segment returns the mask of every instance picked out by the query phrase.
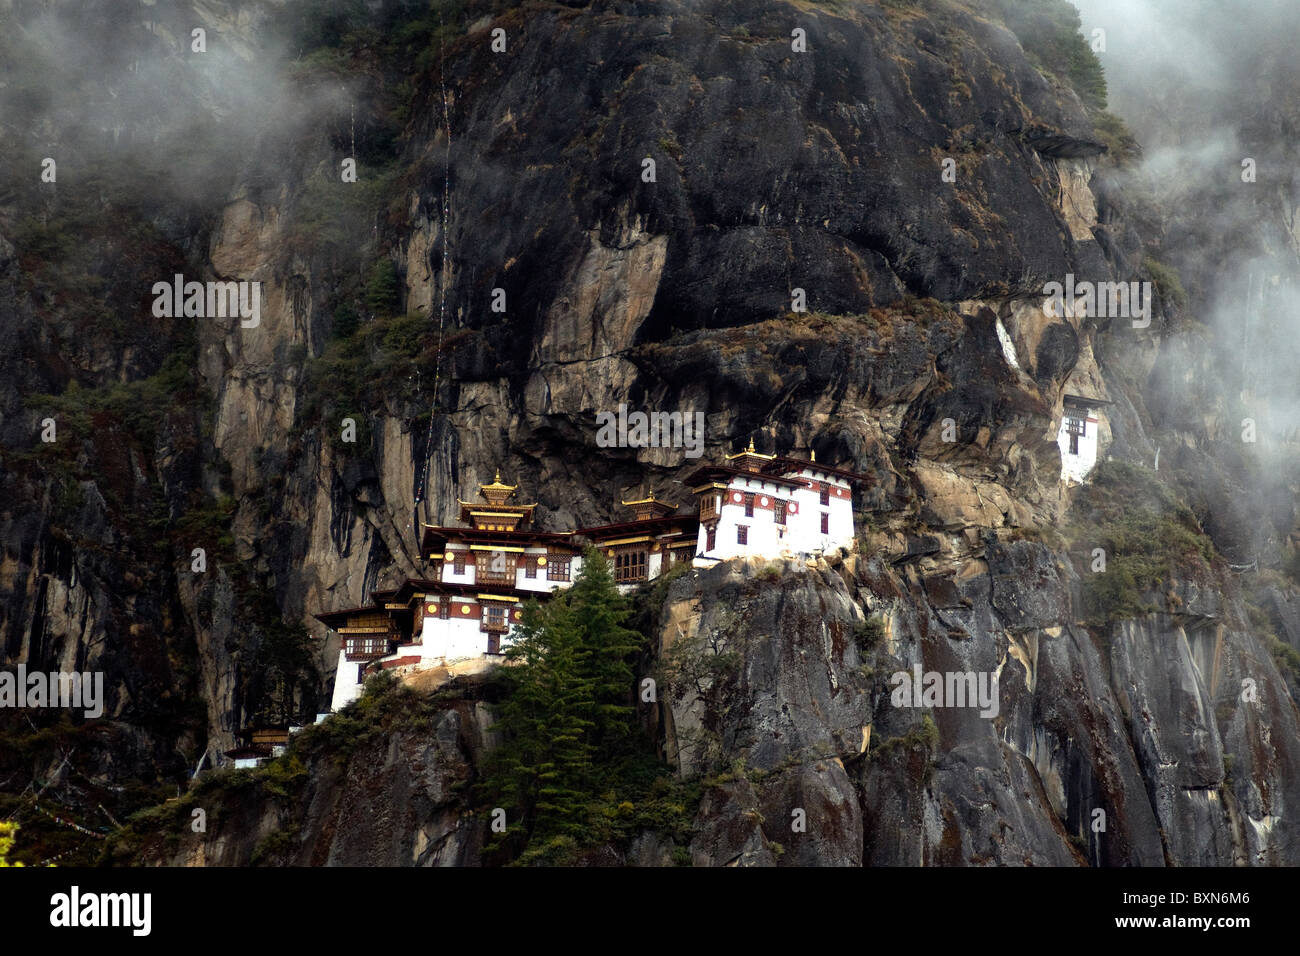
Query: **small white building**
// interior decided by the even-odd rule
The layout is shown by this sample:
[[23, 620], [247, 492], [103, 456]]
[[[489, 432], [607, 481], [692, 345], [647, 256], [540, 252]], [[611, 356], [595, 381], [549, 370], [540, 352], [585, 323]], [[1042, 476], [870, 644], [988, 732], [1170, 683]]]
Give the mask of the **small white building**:
[[862, 480], [863, 476], [815, 462], [815, 452], [808, 460], [756, 453], [752, 439], [746, 451], [726, 457], [728, 465], [700, 468], [687, 480], [699, 502], [699, 530], [694, 565], [701, 568], [735, 557], [813, 556], [841, 548], [852, 549], [855, 538], [851, 482]]
[[1062, 480], [1067, 482], [1083, 483], [1098, 461], [1101, 420], [1099, 408], [1112, 403], [1068, 394], [1064, 397], [1062, 421], [1057, 435], [1057, 442], [1061, 451], [1062, 469]]

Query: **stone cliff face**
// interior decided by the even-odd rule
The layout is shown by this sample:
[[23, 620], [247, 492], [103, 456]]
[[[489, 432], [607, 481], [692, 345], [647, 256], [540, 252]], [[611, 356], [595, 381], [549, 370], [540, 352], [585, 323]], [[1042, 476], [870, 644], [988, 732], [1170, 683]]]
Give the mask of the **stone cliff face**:
[[[1152, 327], [1043, 311], [1045, 282], [1145, 279], [1143, 229], [1081, 98], [986, 8], [961, 4], [721, 2], [707, 8], [669, 2], [475, 8], [447, 28], [443, 56], [349, 80], [359, 113], [312, 91], [322, 74], [306, 73], [292, 89], [314, 112], [259, 126], [254, 145], [179, 206], [167, 192], [131, 207], [125, 236], [94, 231], [71, 253], [39, 221], [88, 203], [104, 215], [119, 206], [84, 194], [9, 200], [0, 217], [0, 318], [15, 348], [1, 358], [5, 504], [0, 510], [0, 613], [6, 661], [108, 672], [110, 722], [68, 762], [66, 749], [22, 751], [20, 782], [55, 780], [78, 809], [129, 779], [169, 783], [233, 745], [236, 729], [259, 718], [303, 719], [319, 707], [337, 651], [311, 613], [360, 603], [372, 589], [420, 572], [412, 521], [453, 521], [457, 498], [499, 469], [536, 499], [542, 528], [617, 520], [617, 497], [640, 489], [677, 502], [692, 462], [677, 449], [597, 449], [595, 413], [619, 407], [705, 412], [707, 458], [753, 436], [761, 449], [802, 449], [871, 477], [860, 496], [861, 553], [811, 567], [724, 567], [676, 581], [650, 635], [662, 662], [680, 646], [734, 662], [717, 682], [666, 696], [651, 722], [680, 773], [708, 779], [687, 853], [694, 864], [1294, 864], [1296, 682], [1270, 639], [1300, 649], [1294, 586], [1278, 575], [1261, 618], [1222, 559], [1168, 577], [1136, 614], [1100, 623], [1083, 612], [1081, 570], [1059, 533], [1072, 519], [1055, 438], [1065, 393], [1110, 401], [1102, 446], [1148, 465], [1160, 444], [1202, 527], [1233, 561], [1244, 537], [1281, 560], [1294, 497], [1267, 521], [1238, 494], [1251, 467], [1219, 457], [1203, 429], [1175, 417], [1204, 376], [1215, 345], [1177, 328], [1178, 309], [1163, 295]], [[487, 705], [468, 699], [336, 758], [317, 753], [295, 810], [246, 793], [203, 840], [148, 850], [146, 859], [193, 863], [475, 863], [482, 838], [463, 791], [490, 740]], [[262, 282], [261, 324], [150, 319], [144, 289], [175, 272]], [[198, 5], [167, 25], [113, 27], [126, 50], [183, 36], [195, 18], [243, 65], [264, 56], [276, 5]], [[894, 707], [887, 678], [912, 669], [998, 673], [1000, 713]], [[322, 186], [355, 151], [379, 198], [360, 212]], [[170, 392], [110, 393], [115, 384], [162, 376], [178, 350], [194, 372]], [[681, 862], [680, 849], [652, 834], [614, 855], [631, 863]], [[40, 421], [83, 415], [56, 463], [39, 446]], [[398, 294], [386, 307], [355, 276], [391, 263]], [[89, 306], [106, 300], [141, 317], [107, 338]], [[70, 291], [40, 263], [61, 254], [96, 281]], [[188, 102], [223, 112], [222, 87], [196, 83]], [[107, 395], [84, 408], [67, 402], [70, 382]], [[387, 139], [383, 127], [399, 82], [408, 99]], [[408, 354], [392, 315], [418, 316]], [[128, 118], [125, 137], [145, 144], [160, 133]], [[170, 409], [143, 426], [130, 413], [152, 401]], [[4, 12], [37, 30], [37, 11], [18, 2]], [[308, 668], [294, 626], [319, 639]], [[345, 416], [360, 425], [360, 443], [338, 441]], [[1198, 406], [1218, 419], [1230, 412], [1212, 392]], [[491, 52], [493, 27], [506, 30], [508, 54]], [[194, 547], [206, 548], [208, 571], [191, 570]]]

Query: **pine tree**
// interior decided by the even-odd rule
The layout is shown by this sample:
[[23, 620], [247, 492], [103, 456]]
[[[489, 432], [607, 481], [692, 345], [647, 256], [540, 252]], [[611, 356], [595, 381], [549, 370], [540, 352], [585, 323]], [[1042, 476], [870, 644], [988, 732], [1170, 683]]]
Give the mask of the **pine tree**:
[[618, 592], [609, 563], [598, 550], [589, 547], [584, 554], [582, 571], [565, 597], [573, 609], [585, 654], [583, 659], [584, 675], [592, 684], [593, 706], [589, 718], [593, 722], [592, 742], [602, 763], [607, 763], [620, 753], [634, 726], [635, 676], [631, 663], [644, 642], [641, 634], [623, 626], [631, 613], [627, 599]]
[[505, 655], [516, 666], [506, 669], [508, 696], [501, 709], [499, 728], [504, 740], [492, 759], [487, 786], [507, 811], [507, 835], [518, 844], [533, 836], [571, 835], [581, 830], [580, 811], [591, 765], [590, 722], [583, 715], [591, 709], [591, 686], [580, 673], [581, 646], [571, 611], [563, 601], [556, 601], [544, 609], [528, 605], [517, 629], [515, 641]]
[[503, 742], [491, 758], [483, 789], [487, 798], [506, 810], [506, 836], [490, 846], [513, 850], [515, 855], [538, 855], [538, 847], [557, 846], [560, 840], [580, 846], [588, 835], [588, 820], [597, 795], [616, 779], [621, 759], [630, 752], [634, 713], [635, 675], [631, 663], [642, 642], [640, 634], [623, 626], [631, 610], [618, 592], [608, 563], [598, 551], [588, 550], [575, 584], [543, 606], [527, 605], [506, 655], [512, 666], [505, 668], [506, 698], [500, 709], [498, 726]]

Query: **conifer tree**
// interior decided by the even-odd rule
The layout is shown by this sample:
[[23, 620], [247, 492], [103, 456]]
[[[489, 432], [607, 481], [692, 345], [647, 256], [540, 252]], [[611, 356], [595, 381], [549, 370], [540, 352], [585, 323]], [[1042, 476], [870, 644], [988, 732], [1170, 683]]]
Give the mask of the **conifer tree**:
[[602, 762], [612, 759], [630, 735], [634, 725], [635, 675], [631, 662], [644, 641], [640, 634], [624, 626], [631, 613], [627, 599], [618, 592], [609, 563], [598, 550], [589, 547], [584, 554], [582, 571], [565, 598], [572, 608], [578, 626], [580, 640], [585, 652], [583, 659], [584, 675], [592, 684], [592, 742]]
[[491, 758], [483, 789], [490, 800], [496, 801], [507, 813], [506, 841], [517, 853], [545, 841], [567, 838], [581, 844], [594, 795], [616, 774], [619, 758], [630, 745], [634, 711], [635, 677], [631, 662], [641, 643], [640, 634], [623, 626], [631, 610], [618, 592], [608, 563], [600, 553], [589, 548], [575, 584], [543, 606], [527, 605], [505, 655], [512, 665], [504, 669], [507, 695], [500, 709], [498, 728], [503, 741]]
[[544, 609], [529, 604], [518, 627], [516, 640], [505, 653], [515, 666], [507, 669], [508, 696], [503, 705], [499, 725], [504, 740], [494, 757], [488, 785], [507, 811], [508, 833], [515, 837], [562, 835], [582, 828], [577, 817], [591, 764], [590, 723], [583, 715], [591, 709], [591, 684], [580, 673], [581, 647], [571, 611], [559, 600]]

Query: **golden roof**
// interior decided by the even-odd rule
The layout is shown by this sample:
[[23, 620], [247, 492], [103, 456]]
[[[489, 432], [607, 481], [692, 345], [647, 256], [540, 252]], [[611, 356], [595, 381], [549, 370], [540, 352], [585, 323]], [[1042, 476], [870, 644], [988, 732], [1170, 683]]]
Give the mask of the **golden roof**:
[[725, 460], [732, 460], [744, 457], [752, 457], [767, 460], [774, 460], [777, 455], [766, 455], [756, 452], [752, 436], [747, 448], [740, 453], [733, 455], [725, 455]]
[[512, 493], [516, 491], [518, 486], [513, 486], [507, 485], [501, 482], [500, 474], [498, 470], [492, 483], [480, 485], [480, 491], [486, 491], [490, 489], [496, 491], [507, 491]]
[[620, 500], [621, 505], [629, 507], [646, 504], [656, 504], [665, 507], [674, 508], [677, 507], [666, 502], [658, 501], [653, 491], [646, 498], [632, 501], [624, 501]]

